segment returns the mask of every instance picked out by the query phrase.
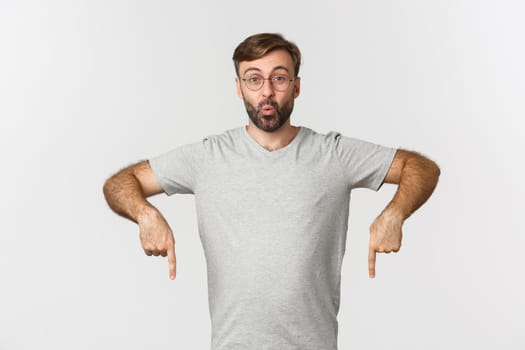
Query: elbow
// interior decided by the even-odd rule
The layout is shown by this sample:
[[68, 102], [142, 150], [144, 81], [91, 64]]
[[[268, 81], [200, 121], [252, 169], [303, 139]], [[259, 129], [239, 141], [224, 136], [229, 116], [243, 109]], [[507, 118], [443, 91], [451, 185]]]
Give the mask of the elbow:
[[117, 173], [108, 178], [104, 183], [102, 188], [104, 197], [105, 197], [106, 201], [110, 204], [113, 198], [118, 194], [120, 186], [119, 181], [120, 183], [118, 176], [119, 174]]
[[439, 177], [441, 173], [441, 170], [439, 166], [433, 161], [432, 160], [433, 173], [436, 178], [440, 178]]
[[437, 163], [430, 159], [426, 157], [416, 153], [417, 156], [407, 159], [406, 164], [408, 169], [414, 170], [418, 171], [427, 183], [437, 185], [441, 172], [441, 170]]
[[110, 194], [112, 191], [113, 186], [114, 188], [112, 176], [104, 182], [102, 189], [105, 200], [108, 201], [110, 197]]
[[441, 170], [439, 166], [433, 161], [429, 160], [428, 172], [434, 183], [434, 188], [437, 184], [441, 173]]

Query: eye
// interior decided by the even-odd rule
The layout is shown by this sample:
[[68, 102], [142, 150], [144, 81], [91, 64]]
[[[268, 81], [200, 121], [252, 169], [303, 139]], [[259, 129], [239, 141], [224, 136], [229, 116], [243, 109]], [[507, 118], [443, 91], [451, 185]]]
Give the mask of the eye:
[[260, 82], [262, 79], [263, 78], [257, 75], [251, 75], [245, 79], [247, 83], [251, 84], [255, 84], [253, 85], [260, 83]]
[[289, 78], [287, 76], [283, 75], [277, 75], [272, 78], [273, 81], [278, 83], [282, 83], [289, 80]]

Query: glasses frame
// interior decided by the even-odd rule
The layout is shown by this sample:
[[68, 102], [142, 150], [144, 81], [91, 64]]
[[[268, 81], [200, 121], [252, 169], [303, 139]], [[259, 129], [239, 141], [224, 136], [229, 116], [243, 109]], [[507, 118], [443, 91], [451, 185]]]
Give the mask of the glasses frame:
[[281, 76], [280, 77], [284, 76], [282, 74], [278, 74], [274, 76], [269, 78], [265, 78], [261, 75], [257, 74], [253, 74], [259, 76], [260, 76], [263, 82], [262, 83], [257, 89], [254, 89], [248, 86], [247, 80], [249, 80], [249, 78], [241, 78], [241, 79], [248, 90], [253, 91], [259, 91], [264, 85], [266, 80], [270, 81], [270, 83], [273, 89], [280, 92], [286, 91], [290, 86], [290, 83], [296, 80], [296, 78], [289, 78], [288, 81], [288, 85], [283, 89], [277, 88], [273, 80], [277, 77]]

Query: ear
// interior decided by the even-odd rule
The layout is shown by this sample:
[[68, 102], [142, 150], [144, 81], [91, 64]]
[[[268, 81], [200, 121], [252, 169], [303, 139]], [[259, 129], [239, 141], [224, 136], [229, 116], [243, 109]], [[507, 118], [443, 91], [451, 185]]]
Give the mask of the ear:
[[241, 88], [241, 85], [239, 77], [236, 77], [235, 81], [236, 83], [236, 88], [237, 94], [242, 100], [243, 96]]
[[297, 98], [300, 94], [300, 82], [301, 78], [299, 76], [295, 78], [294, 85], [294, 98]]

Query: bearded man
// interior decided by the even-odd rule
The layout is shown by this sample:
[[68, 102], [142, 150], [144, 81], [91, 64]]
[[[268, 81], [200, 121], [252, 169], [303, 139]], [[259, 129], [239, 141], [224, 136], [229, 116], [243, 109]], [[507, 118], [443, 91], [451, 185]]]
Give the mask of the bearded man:
[[403, 222], [430, 197], [438, 181], [439, 169], [434, 162], [415, 152], [392, 148], [345, 136], [338, 132], [318, 133], [305, 126], [293, 126], [290, 119], [295, 100], [299, 95], [301, 54], [297, 46], [278, 34], [263, 33], [248, 37], [236, 48], [233, 56], [237, 93], [243, 100], [249, 117], [247, 125], [206, 137], [197, 142], [179, 146], [166, 153], [123, 169], [106, 181], [104, 191], [108, 204], [114, 211], [138, 224], [142, 246], [147, 255], [168, 257], [170, 278], [176, 278], [176, 261], [173, 232], [161, 213], [146, 200], [156, 194], [190, 193], [194, 195], [200, 236], [207, 263], [209, 302], [212, 329], [211, 350], [275, 349], [288, 350], [336, 350], [340, 296], [341, 266], [345, 249], [351, 189], [366, 188], [376, 191], [385, 183], [397, 184], [397, 192], [370, 226], [369, 277], [375, 277], [376, 253], [397, 252], [401, 246]]

